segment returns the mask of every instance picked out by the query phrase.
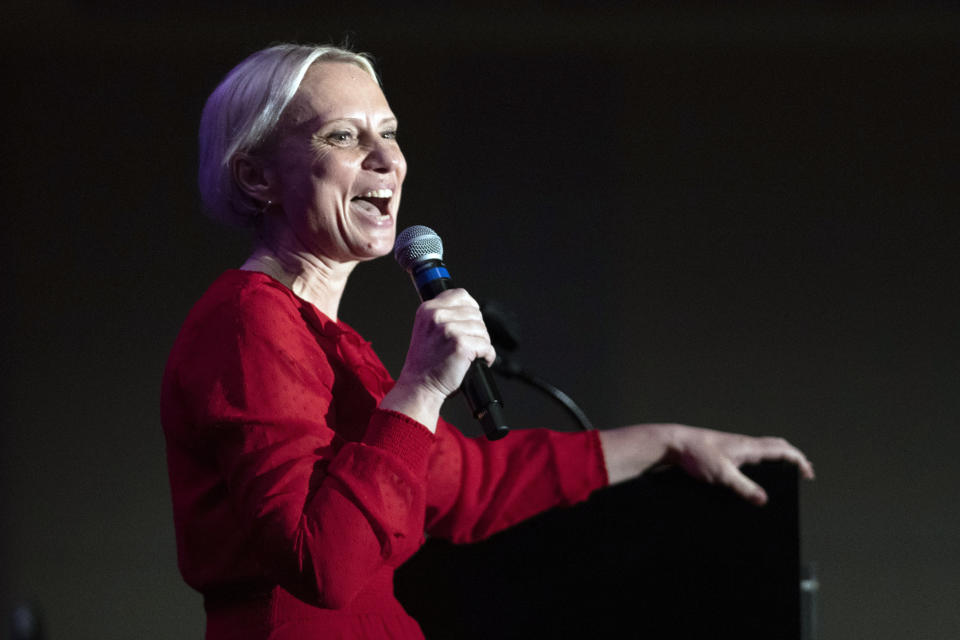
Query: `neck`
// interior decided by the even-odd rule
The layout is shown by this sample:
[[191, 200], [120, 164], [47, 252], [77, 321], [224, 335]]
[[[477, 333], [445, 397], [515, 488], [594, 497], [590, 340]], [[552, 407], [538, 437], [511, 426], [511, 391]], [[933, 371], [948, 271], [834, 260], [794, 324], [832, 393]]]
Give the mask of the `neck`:
[[349, 275], [357, 263], [340, 263], [317, 256], [301, 248], [274, 245], [261, 238], [252, 254], [241, 267], [242, 270], [261, 272], [273, 278], [288, 288], [297, 296], [311, 303], [332, 320], [336, 321], [340, 301]]

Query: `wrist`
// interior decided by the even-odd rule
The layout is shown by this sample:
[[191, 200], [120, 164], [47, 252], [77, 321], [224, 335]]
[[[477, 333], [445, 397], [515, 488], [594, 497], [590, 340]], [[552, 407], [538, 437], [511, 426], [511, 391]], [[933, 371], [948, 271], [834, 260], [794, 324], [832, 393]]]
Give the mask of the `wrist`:
[[661, 449], [661, 457], [658, 462], [660, 464], [671, 465], [675, 465], [680, 462], [684, 454], [686, 437], [685, 431], [689, 428], [679, 424], [656, 424], [649, 427], [657, 432], [657, 440]]
[[678, 463], [683, 456], [685, 436], [684, 430], [689, 428], [676, 424], [642, 424], [600, 431], [600, 440], [609, 479], [611, 484], [630, 479], [662, 465], [672, 465]]
[[423, 385], [411, 384], [399, 380], [381, 401], [379, 405], [381, 409], [394, 411], [405, 415], [422, 424], [432, 433], [436, 432], [440, 409], [444, 400], [445, 396]]

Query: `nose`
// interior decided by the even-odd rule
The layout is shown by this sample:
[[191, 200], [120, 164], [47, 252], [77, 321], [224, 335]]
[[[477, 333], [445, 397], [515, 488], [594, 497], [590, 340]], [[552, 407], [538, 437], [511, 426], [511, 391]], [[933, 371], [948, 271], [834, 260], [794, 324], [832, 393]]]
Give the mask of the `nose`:
[[381, 138], [377, 138], [370, 148], [363, 162], [363, 168], [381, 173], [387, 173], [396, 169], [401, 168], [405, 161], [402, 153], [397, 145], [395, 140], [386, 140]]

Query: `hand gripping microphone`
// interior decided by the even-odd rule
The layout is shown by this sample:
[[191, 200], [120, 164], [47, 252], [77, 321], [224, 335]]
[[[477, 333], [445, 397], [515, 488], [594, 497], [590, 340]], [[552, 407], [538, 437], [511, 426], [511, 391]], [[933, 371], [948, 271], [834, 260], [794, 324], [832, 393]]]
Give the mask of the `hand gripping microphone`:
[[[452, 280], [443, 260], [443, 246], [440, 237], [430, 228], [420, 225], [414, 225], [401, 232], [395, 241], [394, 256], [397, 261], [410, 275], [421, 301], [430, 300], [445, 290], [453, 288]], [[503, 404], [492, 374], [484, 360], [478, 358], [472, 362], [460, 387], [472, 414], [481, 424], [488, 440], [500, 439], [508, 433], [502, 410]]]

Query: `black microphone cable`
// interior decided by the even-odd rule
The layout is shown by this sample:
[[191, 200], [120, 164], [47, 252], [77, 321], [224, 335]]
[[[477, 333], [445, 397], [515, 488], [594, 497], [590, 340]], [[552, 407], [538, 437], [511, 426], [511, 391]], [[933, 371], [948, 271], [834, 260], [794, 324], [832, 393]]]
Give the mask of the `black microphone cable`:
[[594, 427], [585, 413], [569, 395], [551, 383], [533, 373], [524, 367], [513, 353], [518, 348], [520, 341], [519, 323], [514, 315], [494, 301], [483, 301], [480, 306], [485, 324], [491, 337], [491, 341], [497, 352], [497, 358], [491, 368], [494, 372], [509, 379], [517, 379], [542, 392], [561, 405], [583, 431], [593, 430]]

